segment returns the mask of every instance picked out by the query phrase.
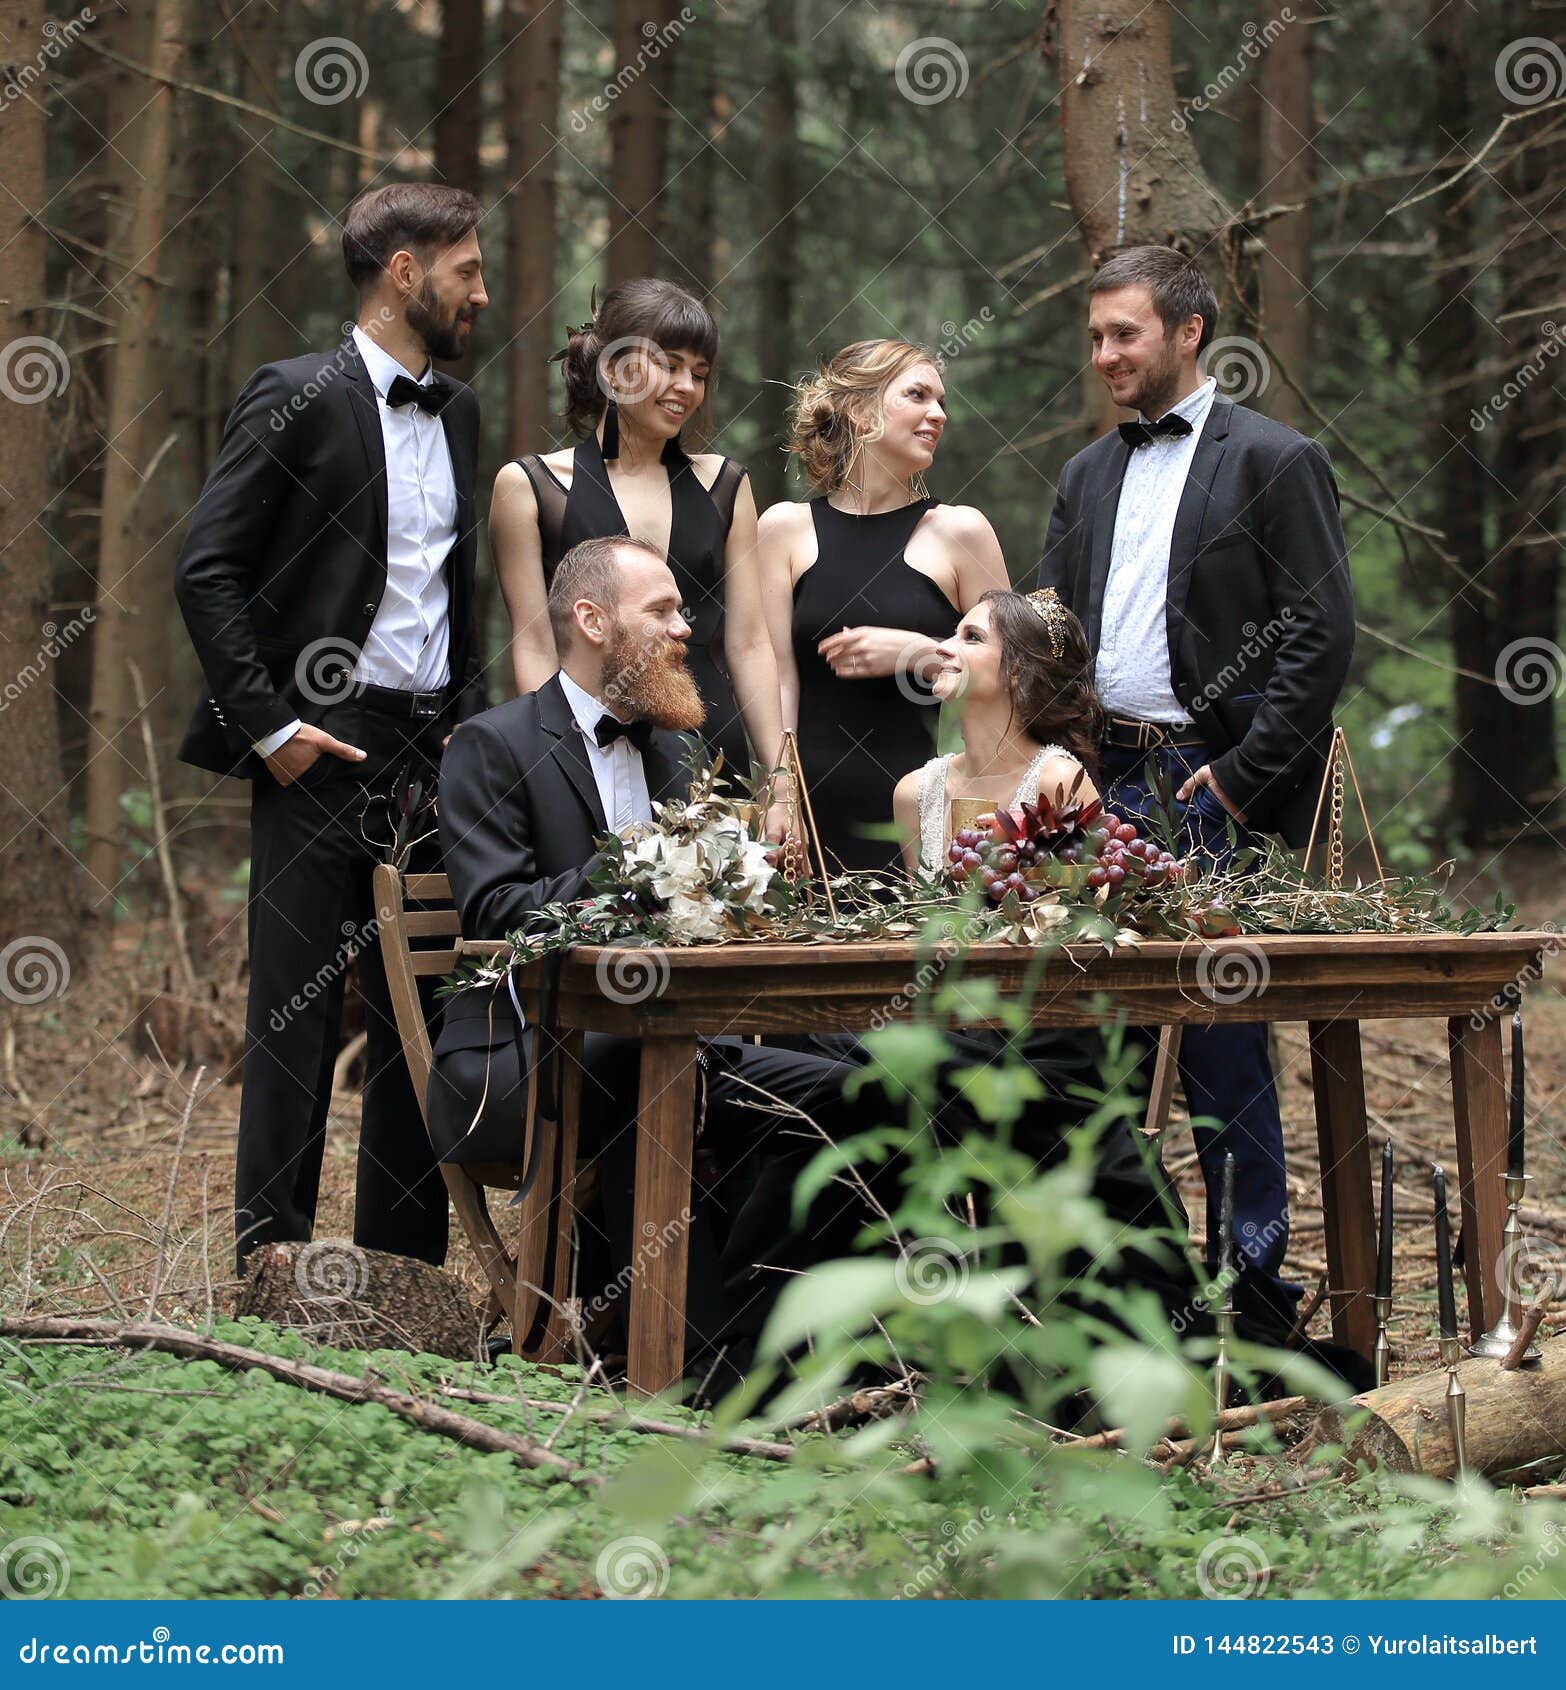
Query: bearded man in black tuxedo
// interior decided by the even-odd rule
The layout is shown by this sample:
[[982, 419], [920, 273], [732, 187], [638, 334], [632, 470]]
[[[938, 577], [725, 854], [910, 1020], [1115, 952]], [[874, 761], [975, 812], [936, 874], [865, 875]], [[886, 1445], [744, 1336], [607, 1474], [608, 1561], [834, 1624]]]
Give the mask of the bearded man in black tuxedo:
[[[661, 551], [621, 535], [583, 541], [565, 555], [551, 580], [548, 603], [561, 667], [543, 687], [484, 712], [454, 733], [440, 769], [440, 845], [466, 939], [499, 939], [526, 926], [545, 905], [588, 897], [601, 839], [653, 819], [652, 803], [688, 794], [704, 705], [684, 659], [690, 628], [682, 613], [678, 585]], [[688, 1233], [686, 1371], [741, 1370], [786, 1274], [847, 1252], [868, 1216], [843, 1184], [827, 1188], [799, 1227], [789, 1220], [792, 1183], [822, 1142], [789, 1111], [801, 1111], [836, 1138], [855, 1126], [841, 1087], [853, 1068], [836, 1060], [727, 1038], [703, 1043], [699, 1149], [711, 1152], [712, 1179], [693, 1169], [693, 1220]], [[513, 1008], [506, 992], [475, 988], [449, 1001], [434, 1046], [428, 1101], [430, 1133], [444, 1158], [491, 1163], [520, 1154], [526, 1097]], [[630, 1264], [640, 1049], [635, 1040], [590, 1033], [584, 1037], [581, 1119], [582, 1149], [600, 1160], [601, 1226], [584, 1217], [584, 1249], [608, 1278]], [[767, 1107], [765, 1094], [787, 1104], [787, 1118]], [[530, 1061], [537, 1030], [529, 1027], [522, 1042]]]
[[[1131, 248], [1102, 265], [1090, 283], [1089, 319], [1094, 364], [1115, 404], [1139, 414], [1071, 458], [1062, 472], [1036, 584], [1055, 588], [1086, 629], [1108, 725], [1100, 768], [1108, 802], [1147, 830], [1159, 819], [1146, 772], [1149, 761], [1177, 799], [1185, 847], [1228, 859], [1231, 833], [1242, 845], [1265, 831], [1305, 844], [1324, 772], [1333, 712], [1353, 652], [1354, 606], [1336, 487], [1325, 448], [1290, 428], [1218, 394], [1198, 362], [1216, 327], [1217, 300], [1197, 264], [1171, 247]], [[1221, 1129], [1195, 1134], [1208, 1189], [1209, 1241], [1216, 1239], [1216, 1197], [1224, 1152], [1236, 1155], [1235, 1236], [1242, 1265], [1236, 1300], [1262, 1327], [1289, 1329], [1300, 1288], [1280, 1278], [1289, 1222], [1281, 1124], [1263, 1024], [1186, 1028], [1179, 1065], [1191, 1115], [1217, 1118]]]
[[406, 183], [366, 191], [344, 213], [341, 249], [359, 300], [357, 318], [338, 347], [263, 366], [246, 381], [228, 418], [219, 455], [195, 510], [176, 571], [176, 593], [206, 680], [179, 754], [200, 768], [252, 781], [248, 925], [250, 972], [235, 1192], [238, 1265], [258, 1242], [311, 1237], [347, 967], [356, 953], [368, 1029], [353, 1238], [361, 1246], [443, 1261], [448, 1203], [401, 1051], [373, 924], [371, 872], [392, 841], [407, 792], [430, 782], [451, 727], [483, 705], [473, 620], [478, 402], [467, 386], [433, 370], [432, 359], [459, 357], [486, 299], [477, 234], [479, 202], [455, 187]]

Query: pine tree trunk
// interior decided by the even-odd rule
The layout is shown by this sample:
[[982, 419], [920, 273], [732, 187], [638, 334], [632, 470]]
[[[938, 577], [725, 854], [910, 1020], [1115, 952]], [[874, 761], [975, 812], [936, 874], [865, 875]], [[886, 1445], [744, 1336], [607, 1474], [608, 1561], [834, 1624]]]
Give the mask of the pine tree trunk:
[[760, 104], [763, 145], [760, 173], [760, 225], [765, 231], [760, 256], [758, 362], [763, 384], [756, 409], [760, 447], [749, 467], [758, 506], [763, 509], [786, 496], [785, 460], [782, 452], [789, 392], [779, 379], [793, 368], [794, 281], [797, 272], [798, 126], [798, 0], [766, 0], [765, 15], [772, 63]]
[[610, 230], [605, 259], [607, 285], [670, 268], [658, 238], [662, 220], [658, 204], [665, 177], [671, 55], [683, 27], [675, 22], [676, 0], [612, 0], [612, 87], [615, 91], [610, 119], [611, 153], [609, 185]]
[[[1300, 16], [1296, 6], [1273, 7], [1262, 33], [1271, 40], [1265, 47], [1261, 72], [1261, 200], [1268, 205], [1308, 202], [1315, 178], [1311, 29]], [[1311, 313], [1311, 229], [1308, 209], [1268, 223], [1262, 233], [1265, 245], [1258, 262], [1263, 330], [1282, 367], [1303, 386], [1308, 380]], [[1270, 415], [1289, 426], [1299, 428], [1303, 412], [1295, 391], [1275, 372], [1261, 401]]]
[[[173, 122], [173, 89], [163, 82], [151, 85], [140, 125], [132, 215], [122, 247], [126, 265], [113, 292], [118, 304], [106, 440], [86, 784], [86, 899], [91, 907], [108, 914], [119, 877], [121, 850], [121, 794], [145, 778], [127, 659], [133, 657], [137, 644], [131, 622], [140, 610], [162, 615], [165, 605], [144, 603], [145, 578], [139, 572], [149, 526], [144, 476], [158, 440], [146, 417], [160, 390], [161, 370], [155, 343], [158, 301], [155, 268], [162, 260]], [[165, 75], [175, 76], [182, 54], [183, 0], [158, 0], [154, 16], [153, 65]]]
[[[0, 196], [0, 248], [6, 255], [4, 286], [0, 290], [0, 376], [18, 397], [0, 399], [0, 548], [5, 584], [0, 600], [0, 728], [5, 742], [5, 772], [0, 784], [0, 837], [6, 841], [0, 887], [0, 991], [14, 1001], [25, 1001], [51, 981], [35, 975], [26, 957], [51, 954], [36, 944], [9, 948], [29, 935], [71, 952], [76, 926], [52, 673], [61, 638], [78, 621], [52, 616], [48, 534], [41, 517], [48, 498], [49, 415], [70, 375], [64, 352], [46, 335], [44, 123], [53, 62], [42, 58], [43, 75], [0, 113], [0, 138], [4, 144], [6, 194]], [[43, 14], [33, 0], [0, 0], [0, 81], [13, 82], [13, 72], [38, 62]]]
[[[437, 176], [444, 182], [478, 195], [481, 190], [480, 146], [483, 114], [484, 30], [484, 0], [443, 0], [436, 75], [435, 159]], [[458, 360], [440, 360], [440, 367], [464, 379], [471, 379], [474, 357], [471, 340], [469, 350]]]
[[[291, 200], [279, 191], [279, 174], [272, 160], [276, 131], [266, 120], [237, 110], [233, 115], [236, 151], [233, 170], [226, 185], [231, 235], [229, 318], [224, 336], [227, 403], [260, 364], [301, 351], [298, 334], [278, 311], [281, 304], [275, 285], [279, 263], [296, 264], [301, 232], [292, 225]], [[292, 66], [283, 62], [288, 36], [283, 33], [282, 5], [249, 7], [221, 37], [233, 65], [233, 78], [239, 97], [273, 112], [282, 110]]]

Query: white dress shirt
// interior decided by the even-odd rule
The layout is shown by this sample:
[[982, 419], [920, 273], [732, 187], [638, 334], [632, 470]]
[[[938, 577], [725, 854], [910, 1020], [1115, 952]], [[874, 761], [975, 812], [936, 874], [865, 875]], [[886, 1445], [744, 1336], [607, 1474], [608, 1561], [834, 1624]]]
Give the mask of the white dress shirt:
[[[450, 453], [441, 419], [415, 403], [389, 408], [385, 397], [397, 376], [412, 374], [356, 325], [351, 334], [375, 389], [386, 463], [387, 521], [387, 584], [354, 670], [354, 680], [406, 691], [435, 692], [445, 689], [449, 679], [449, 592], [443, 573], [446, 558], [456, 540], [457, 497]], [[292, 737], [301, 725], [297, 720], [254, 744], [257, 751], [267, 756]]]
[[1097, 689], [1105, 709], [1114, 714], [1182, 726], [1192, 723], [1173, 692], [1167, 630], [1168, 571], [1175, 519], [1195, 450], [1216, 394], [1216, 381], [1211, 378], [1169, 410], [1191, 422], [1189, 435], [1159, 438], [1130, 452], [1116, 513], [1109, 570], [1104, 592], [1096, 676]]
[[608, 711], [606, 704], [585, 690], [562, 668], [557, 674], [583, 740], [609, 830], [623, 835], [634, 822], [652, 821], [653, 813], [641, 753], [623, 734], [601, 748], [596, 737], [597, 724]]

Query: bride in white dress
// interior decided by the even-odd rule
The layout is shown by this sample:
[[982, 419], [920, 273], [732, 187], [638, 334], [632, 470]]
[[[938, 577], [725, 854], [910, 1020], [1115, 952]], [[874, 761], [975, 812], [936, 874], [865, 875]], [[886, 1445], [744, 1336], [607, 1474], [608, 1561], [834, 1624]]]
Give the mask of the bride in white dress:
[[1056, 804], [1063, 803], [1080, 777], [1072, 802], [1087, 803], [1098, 795], [1093, 780], [1102, 715], [1091, 681], [1091, 659], [1081, 625], [1050, 588], [1032, 593], [988, 591], [963, 617], [951, 639], [938, 648], [933, 690], [936, 699], [956, 702], [960, 715], [963, 751], [932, 759], [902, 778], [893, 792], [894, 811], [909, 872], [938, 870], [944, 863], [952, 834], [951, 820], [953, 800], [977, 801], [1011, 809], [1044, 795]]

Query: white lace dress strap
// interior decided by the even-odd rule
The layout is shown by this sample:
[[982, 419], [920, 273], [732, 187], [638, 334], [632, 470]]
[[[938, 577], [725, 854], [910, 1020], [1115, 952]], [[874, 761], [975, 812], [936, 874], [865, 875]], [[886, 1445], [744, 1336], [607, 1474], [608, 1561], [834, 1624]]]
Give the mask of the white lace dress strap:
[[921, 867], [930, 872], [938, 871], [944, 861], [948, 843], [946, 835], [949, 813], [946, 795], [948, 770], [953, 754], [929, 760], [920, 770], [917, 788]]
[[1057, 744], [1050, 744], [1041, 747], [1029, 764], [1020, 783], [1013, 801], [1014, 808], [1025, 802], [1036, 803], [1039, 795], [1039, 782], [1046, 763], [1053, 757], [1072, 757], [1064, 747]]

